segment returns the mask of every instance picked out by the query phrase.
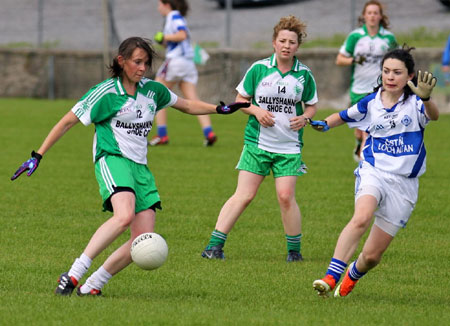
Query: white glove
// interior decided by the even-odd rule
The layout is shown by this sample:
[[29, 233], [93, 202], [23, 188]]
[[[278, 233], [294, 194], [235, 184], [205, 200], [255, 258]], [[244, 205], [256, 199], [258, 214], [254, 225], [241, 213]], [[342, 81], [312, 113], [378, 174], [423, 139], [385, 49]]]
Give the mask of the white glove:
[[432, 91], [436, 84], [437, 80], [433, 75], [432, 73], [426, 71], [422, 73], [419, 69], [417, 79], [417, 86], [414, 85], [412, 81], [408, 81], [408, 83], [407, 83], [411, 90], [423, 100], [428, 101], [432, 92]]

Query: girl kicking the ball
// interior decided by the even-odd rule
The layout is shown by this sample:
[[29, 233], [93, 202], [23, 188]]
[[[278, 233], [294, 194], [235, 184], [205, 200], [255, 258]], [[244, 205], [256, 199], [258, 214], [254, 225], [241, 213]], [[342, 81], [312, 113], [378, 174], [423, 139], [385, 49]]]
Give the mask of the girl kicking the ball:
[[101, 295], [101, 290], [111, 277], [129, 265], [132, 261], [130, 251], [132, 240], [142, 233], [154, 232], [156, 208], [161, 209], [161, 203], [154, 178], [147, 166], [147, 136], [151, 129], [156, 112], [167, 106], [173, 107], [185, 113], [196, 115], [216, 113], [231, 113], [242, 107], [248, 107], [249, 103], [235, 103], [229, 106], [221, 105], [217, 106], [196, 100], [187, 100], [177, 96], [163, 85], [144, 77], [151, 65], [154, 57], [154, 51], [148, 41], [139, 37], [130, 37], [122, 42], [110, 68], [112, 77], [93, 87], [81, 99], [52, 129], [38, 150], [31, 153], [32, 157], [20, 166], [10, 180], [14, 180], [27, 170], [28, 177], [35, 171], [45, 153], [70, 129], [80, 121], [85, 125], [95, 124], [95, 132], [93, 149], [96, 175], [103, 201], [104, 210], [113, 211], [113, 216], [100, 226], [91, 238], [83, 253], [72, 265], [69, 271], [60, 276], [55, 294], [65, 296], [71, 295], [95, 258], [126, 230], [130, 229], [131, 237], [106, 259], [102, 266], [87, 279], [85, 284], [77, 288], [77, 295]]
[[[351, 127], [361, 129], [369, 134], [363, 150], [362, 160], [355, 172], [355, 206], [353, 216], [340, 235], [325, 277], [314, 281], [313, 286], [320, 296], [326, 296], [335, 288], [334, 297], [346, 297], [362, 277], [380, 262], [383, 254], [399, 230], [405, 227], [417, 201], [419, 184], [418, 179], [426, 170], [426, 154], [424, 142], [424, 130], [430, 120], [437, 120], [439, 116], [438, 108], [430, 98], [436, 80], [431, 73], [421, 71], [415, 76], [414, 60], [408, 48], [392, 50], [384, 56], [381, 63], [381, 83], [374, 93], [367, 96], [350, 108], [334, 114], [321, 121], [311, 121], [311, 126], [316, 130], [325, 131], [346, 123]], [[361, 238], [369, 227], [375, 215], [375, 218], [368, 237], [358, 258], [347, 267], [347, 263], [353, 257]], [[346, 268], [347, 268], [343, 281], [336, 287]]]

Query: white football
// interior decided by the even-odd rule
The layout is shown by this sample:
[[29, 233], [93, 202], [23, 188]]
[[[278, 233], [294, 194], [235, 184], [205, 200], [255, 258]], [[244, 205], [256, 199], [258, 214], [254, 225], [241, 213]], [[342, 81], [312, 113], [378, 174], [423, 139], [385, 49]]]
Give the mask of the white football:
[[168, 247], [166, 242], [164, 238], [160, 235], [156, 233], [143, 233], [134, 239], [131, 246], [131, 255], [132, 259], [136, 265], [145, 270], [151, 270], [156, 269], [162, 266], [166, 260], [168, 255]]

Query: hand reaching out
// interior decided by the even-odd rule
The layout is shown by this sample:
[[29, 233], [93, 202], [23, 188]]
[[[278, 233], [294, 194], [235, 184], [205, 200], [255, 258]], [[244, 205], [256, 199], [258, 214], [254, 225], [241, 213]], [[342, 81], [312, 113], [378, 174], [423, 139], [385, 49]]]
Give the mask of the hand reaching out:
[[434, 87], [435, 87], [437, 80], [433, 75], [433, 74], [426, 71], [422, 73], [419, 69], [417, 79], [417, 86], [414, 85], [412, 81], [408, 81], [408, 85], [412, 91], [422, 99], [422, 100], [427, 101], [430, 99], [430, 96]]

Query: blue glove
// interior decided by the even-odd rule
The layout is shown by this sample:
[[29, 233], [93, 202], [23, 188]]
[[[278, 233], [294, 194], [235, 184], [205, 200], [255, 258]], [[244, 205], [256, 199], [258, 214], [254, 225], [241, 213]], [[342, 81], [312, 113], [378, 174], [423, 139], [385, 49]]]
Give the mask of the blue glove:
[[325, 120], [316, 120], [316, 121], [309, 119], [308, 121], [312, 128], [316, 130], [321, 132], [325, 132], [329, 130], [330, 128]]
[[31, 176], [37, 168], [41, 159], [42, 159], [42, 155], [39, 154], [34, 151], [32, 151], [31, 156], [31, 158], [29, 159], [21, 165], [11, 178], [12, 181], [19, 177], [22, 173], [28, 170], [27, 175]]
[[216, 107], [217, 114], [229, 114], [233, 113], [239, 109], [244, 108], [246, 108], [250, 106], [250, 103], [248, 102], [235, 102], [231, 104], [227, 105], [225, 105], [225, 103], [221, 101], [220, 103], [221, 104]]

